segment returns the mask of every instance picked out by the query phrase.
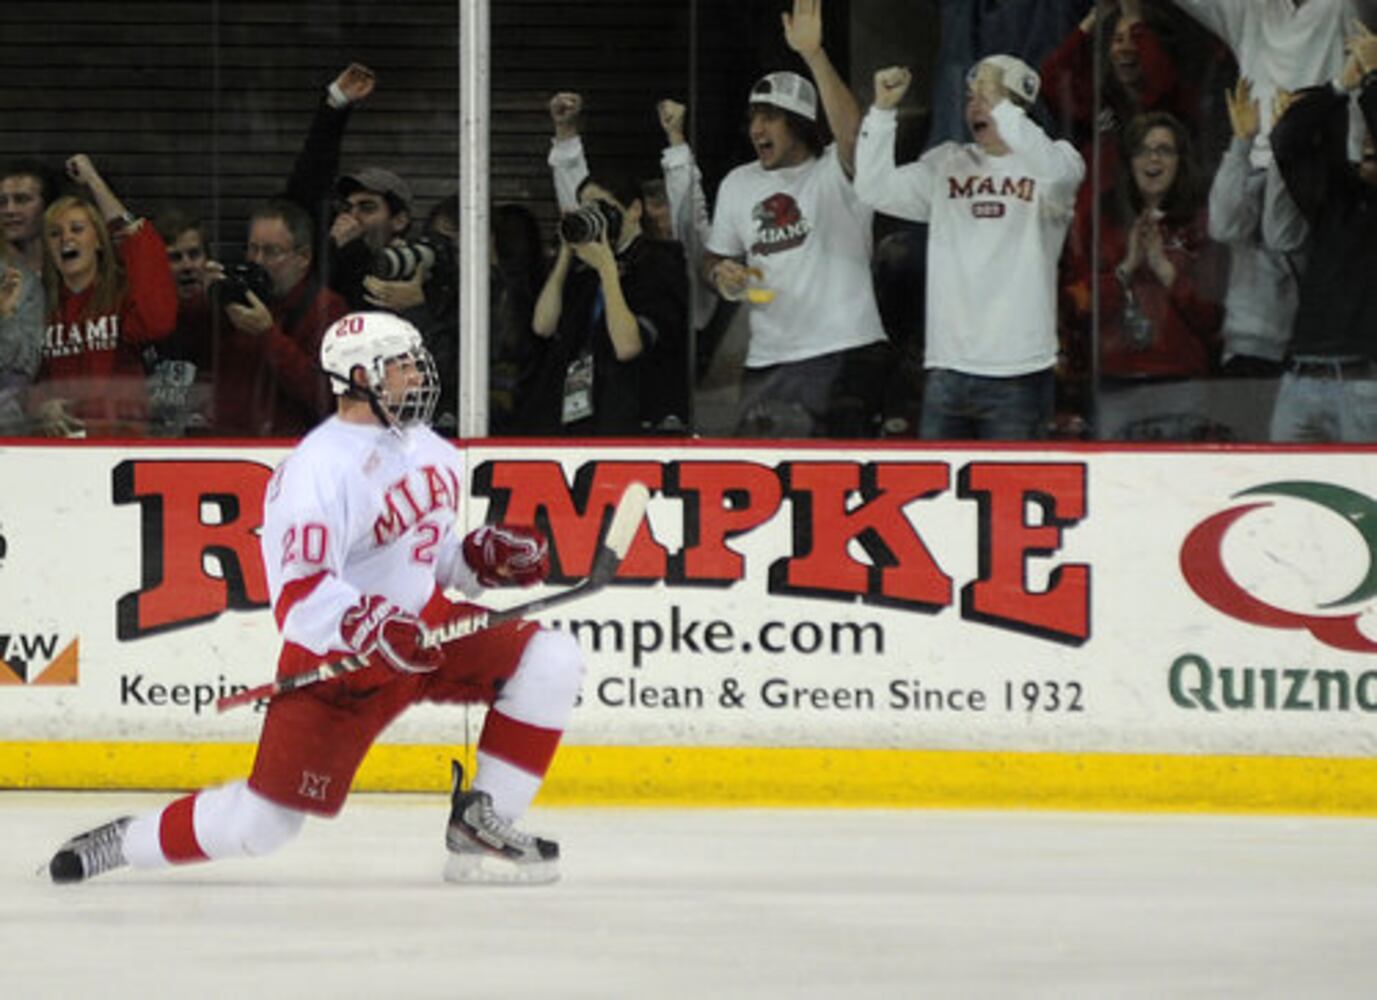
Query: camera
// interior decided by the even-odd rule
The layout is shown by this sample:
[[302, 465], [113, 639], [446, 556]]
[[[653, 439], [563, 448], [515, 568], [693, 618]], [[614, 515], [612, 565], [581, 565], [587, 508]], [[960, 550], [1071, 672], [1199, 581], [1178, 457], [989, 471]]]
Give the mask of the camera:
[[414, 240], [397, 243], [384, 247], [376, 254], [373, 264], [373, 274], [379, 278], [390, 281], [404, 281], [412, 279], [420, 268], [426, 268], [428, 279], [448, 277], [457, 267], [453, 243], [441, 235], [429, 232]]
[[209, 286], [207, 293], [213, 306], [218, 309], [230, 304], [249, 305], [248, 293], [252, 292], [261, 301], [267, 304], [274, 296], [273, 282], [269, 274], [261, 265], [250, 262], [242, 262], [226, 266], [224, 277]]
[[596, 200], [562, 217], [559, 223], [559, 232], [564, 241], [570, 244], [581, 244], [599, 240], [605, 231], [608, 243], [615, 247], [620, 235], [623, 220], [621, 211], [613, 204], [604, 200]]

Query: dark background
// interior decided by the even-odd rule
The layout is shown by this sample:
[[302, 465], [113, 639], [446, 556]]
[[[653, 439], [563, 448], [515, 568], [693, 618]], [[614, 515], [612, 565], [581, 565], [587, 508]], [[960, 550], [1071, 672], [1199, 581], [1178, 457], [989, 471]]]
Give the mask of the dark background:
[[[418, 217], [457, 187], [459, 122], [458, 9], [453, 0], [393, 2], [105, 2], [50, 0], [40, 4], [0, 3], [0, 157], [37, 156], [57, 167], [72, 153], [88, 152], [119, 195], [139, 214], [155, 214], [161, 206], [179, 206], [207, 219], [214, 252], [231, 260], [238, 255], [249, 205], [280, 190], [325, 85], [350, 61], [364, 62], [378, 73], [377, 91], [352, 117], [344, 152], [345, 166], [373, 163], [393, 168], [412, 184]], [[656, 177], [662, 138], [653, 105], [663, 96], [689, 104], [692, 136], [710, 198], [726, 169], [752, 156], [744, 137], [744, 102], [752, 82], [767, 69], [803, 67], [783, 43], [778, 14], [786, 3], [719, 0], [593, 0], [577, 3], [530, 0], [495, 0], [491, 9], [492, 200], [525, 203], [551, 229], [555, 212], [546, 157], [551, 129], [546, 104], [555, 90], [580, 90], [586, 98], [585, 141], [590, 160]], [[848, 6], [836, 0], [826, 6], [828, 52], [846, 75]]]

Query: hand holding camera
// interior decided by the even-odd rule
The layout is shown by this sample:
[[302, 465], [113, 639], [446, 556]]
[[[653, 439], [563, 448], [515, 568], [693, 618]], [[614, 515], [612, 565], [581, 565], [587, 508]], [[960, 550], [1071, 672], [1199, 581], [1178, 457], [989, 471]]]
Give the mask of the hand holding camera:
[[454, 241], [436, 230], [429, 230], [415, 239], [395, 241], [377, 252], [374, 258], [371, 274], [364, 279], [365, 300], [370, 304], [396, 312], [413, 308], [429, 302], [433, 308], [442, 310], [458, 301], [458, 259]]
[[206, 269], [207, 292], [212, 308], [228, 310], [231, 305], [250, 306], [252, 298], [256, 298], [261, 304], [273, 298], [273, 286], [271, 277], [261, 265], [251, 262], [240, 262], [227, 267], [216, 262], [208, 262]]
[[418, 267], [408, 279], [389, 281], [374, 275], [366, 276], [363, 280], [364, 300], [371, 305], [394, 312], [399, 312], [422, 305], [426, 300], [424, 286], [427, 276], [427, 269]]
[[201, 268], [199, 276], [201, 290], [208, 293], [211, 286], [226, 278], [226, 269], [222, 263], [213, 259], [206, 259]]
[[274, 322], [271, 312], [265, 304], [257, 295], [250, 291], [247, 295], [247, 304], [231, 303], [224, 307], [224, 311], [233, 326], [241, 332], [257, 336], [267, 333], [272, 327]]
[[457, 260], [452, 241], [430, 232], [412, 240], [394, 242], [378, 251], [374, 259], [373, 274], [384, 281], [409, 281], [419, 272], [423, 272], [426, 278], [442, 270], [457, 268]]
[[614, 272], [618, 268], [615, 253], [603, 234], [601, 238], [572, 245], [572, 250], [575, 256], [585, 265], [599, 272], [609, 268]]
[[618, 207], [610, 202], [600, 199], [586, 204], [574, 211], [566, 214], [560, 219], [558, 228], [561, 240], [574, 246], [601, 241], [614, 245], [619, 240], [623, 223], [622, 213]]

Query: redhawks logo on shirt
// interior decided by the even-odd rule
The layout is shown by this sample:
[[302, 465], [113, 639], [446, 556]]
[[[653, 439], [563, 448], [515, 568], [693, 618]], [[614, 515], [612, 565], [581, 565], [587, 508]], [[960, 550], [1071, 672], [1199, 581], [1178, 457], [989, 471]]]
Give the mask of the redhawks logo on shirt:
[[751, 248], [751, 254], [767, 255], [794, 248], [802, 244], [811, 230], [796, 201], [791, 195], [782, 192], [772, 195], [755, 206], [752, 213], [758, 236]]

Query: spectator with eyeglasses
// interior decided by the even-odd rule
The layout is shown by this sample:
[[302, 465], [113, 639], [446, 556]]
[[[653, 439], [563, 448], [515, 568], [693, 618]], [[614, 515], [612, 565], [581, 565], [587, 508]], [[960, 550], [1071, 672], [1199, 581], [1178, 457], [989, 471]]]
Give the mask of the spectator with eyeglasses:
[[222, 309], [229, 322], [215, 348], [214, 428], [217, 435], [295, 437], [305, 433], [326, 414], [330, 398], [329, 388], [316, 363], [320, 342], [326, 328], [349, 310], [341, 295], [322, 285], [315, 272], [311, 217], [295, 202], [278, 199], [262, 204], [251, 213], [245, 261], [262, 269], [269, 285], [261, 294], [250, 287], [226, 291]]
[[1070, 245], [1071, 302], [1076, 303], [1076, 324], [1081, 337], [1090, 336], [1091, 281], [1098, 283], [1100, 299], [1098, 384], [1096, 418], [1097, 436], [1104, 439], [1193, 439], [1207, 432], [1207, 382], [1217, 363], [1224, 267], [1222, 248], [1208, 237], [1203, 188], [1187, 127], [1167, 112], [1154, 112], [1134, 118], [1125, 129], [1125, 151], [1117, 183], [1102, 194], [1099, 246], [1094, 245], [1089, 214], [1077, 217]]

